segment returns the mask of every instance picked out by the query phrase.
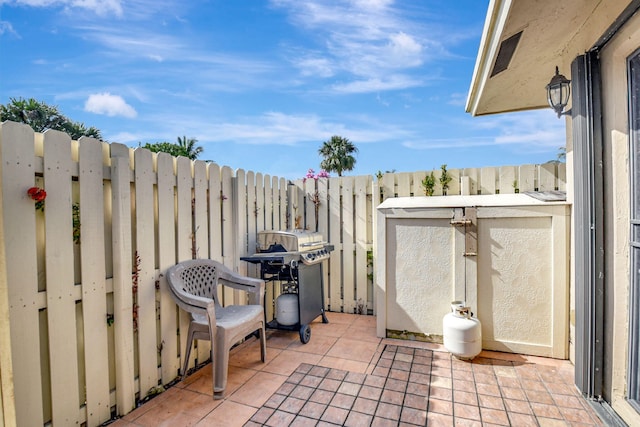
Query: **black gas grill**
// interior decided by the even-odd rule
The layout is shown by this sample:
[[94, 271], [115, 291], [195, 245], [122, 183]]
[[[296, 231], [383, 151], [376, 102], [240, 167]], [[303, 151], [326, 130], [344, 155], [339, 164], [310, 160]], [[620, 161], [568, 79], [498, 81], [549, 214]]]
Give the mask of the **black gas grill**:
[[289, 230], [287, 231], [263, 231], [258, 233], [257, 240], [257, 248], [258, 252], [250, 256], [241, 257], [241, 260], [260, 265], [261, 278], [266, 282], [274, 285], [279, 284], [281, 293], [275, 300], [275, 318], [266, 325], [270, 328], [292, 330], [299, 330], [301, 342], [306, 344], [310, 339], [311, 331], [309, 325], [317, 316], [322, 316], [322, 323], [328, 323], [324, 310], [324, 300], [322, 267], [323, 261], [328, 259], [334, 247], [325, 241], [320, 233], [303, 230]]

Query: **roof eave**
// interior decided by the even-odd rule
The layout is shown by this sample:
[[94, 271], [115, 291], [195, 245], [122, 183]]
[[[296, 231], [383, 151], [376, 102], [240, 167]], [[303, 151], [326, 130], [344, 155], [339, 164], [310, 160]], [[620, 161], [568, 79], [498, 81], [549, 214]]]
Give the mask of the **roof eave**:
[[473, 116], [482, 115], [478, 113], [479, 102], [483, 92], [486, 83], [490, 75], [492, 64], [494, 63], [500, 43], [506, 21], [512, 4], [512, 0], [491, 0], [488, 9], [475, 66], [465, 108], [465, 111], [472, 114]]

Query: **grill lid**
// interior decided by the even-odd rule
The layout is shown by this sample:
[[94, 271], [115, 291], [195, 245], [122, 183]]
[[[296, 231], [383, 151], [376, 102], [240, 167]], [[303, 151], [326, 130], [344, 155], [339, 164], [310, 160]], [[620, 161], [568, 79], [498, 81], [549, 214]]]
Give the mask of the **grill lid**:
[[264, 252], [273, 251], [277, 245], [281, 246], [286, 252], [301, 252], [318, 250], [324, 247], [327, 243], [323, 238], [321, 233], [298, 229], [282, 231], [274, 230], [262, 231], [258, 232], [257, 239], [257, 248], [258, 252]]

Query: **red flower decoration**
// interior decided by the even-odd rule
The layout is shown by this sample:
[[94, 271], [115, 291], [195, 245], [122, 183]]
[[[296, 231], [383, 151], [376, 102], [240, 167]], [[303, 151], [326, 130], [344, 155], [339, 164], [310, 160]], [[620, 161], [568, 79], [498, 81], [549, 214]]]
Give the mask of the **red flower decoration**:
[[28, 195], [32, 200], [36, 201], [35, 207], [38, 210], [44, 211], [44, 201], [47, 195], [45, 190], [41, 188], [37, 187], [32, 187], [27, 190]]

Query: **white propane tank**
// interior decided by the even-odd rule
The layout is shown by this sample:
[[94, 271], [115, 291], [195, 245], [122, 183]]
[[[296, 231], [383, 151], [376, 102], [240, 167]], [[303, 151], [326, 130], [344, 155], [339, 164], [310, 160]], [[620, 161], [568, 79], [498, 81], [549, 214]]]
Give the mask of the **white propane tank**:
[[472, 359], [480, 353], [482, 349], [481, 326], [480, 321], [476, 318], [471, 317], [470, 307], [466, 306], [464, 301], [453, 301], [451, 304], [451, 312], [444, 316], [443, 321], [443, 339], [445, 348], [456, 357], [460, 359]]
[[298, 295], [293, 293], [286, 293], [280, 295], [276, 300], [276, 319], [279, 324], [286, 326], [294, 325], [299, 322], [298, 303]]

